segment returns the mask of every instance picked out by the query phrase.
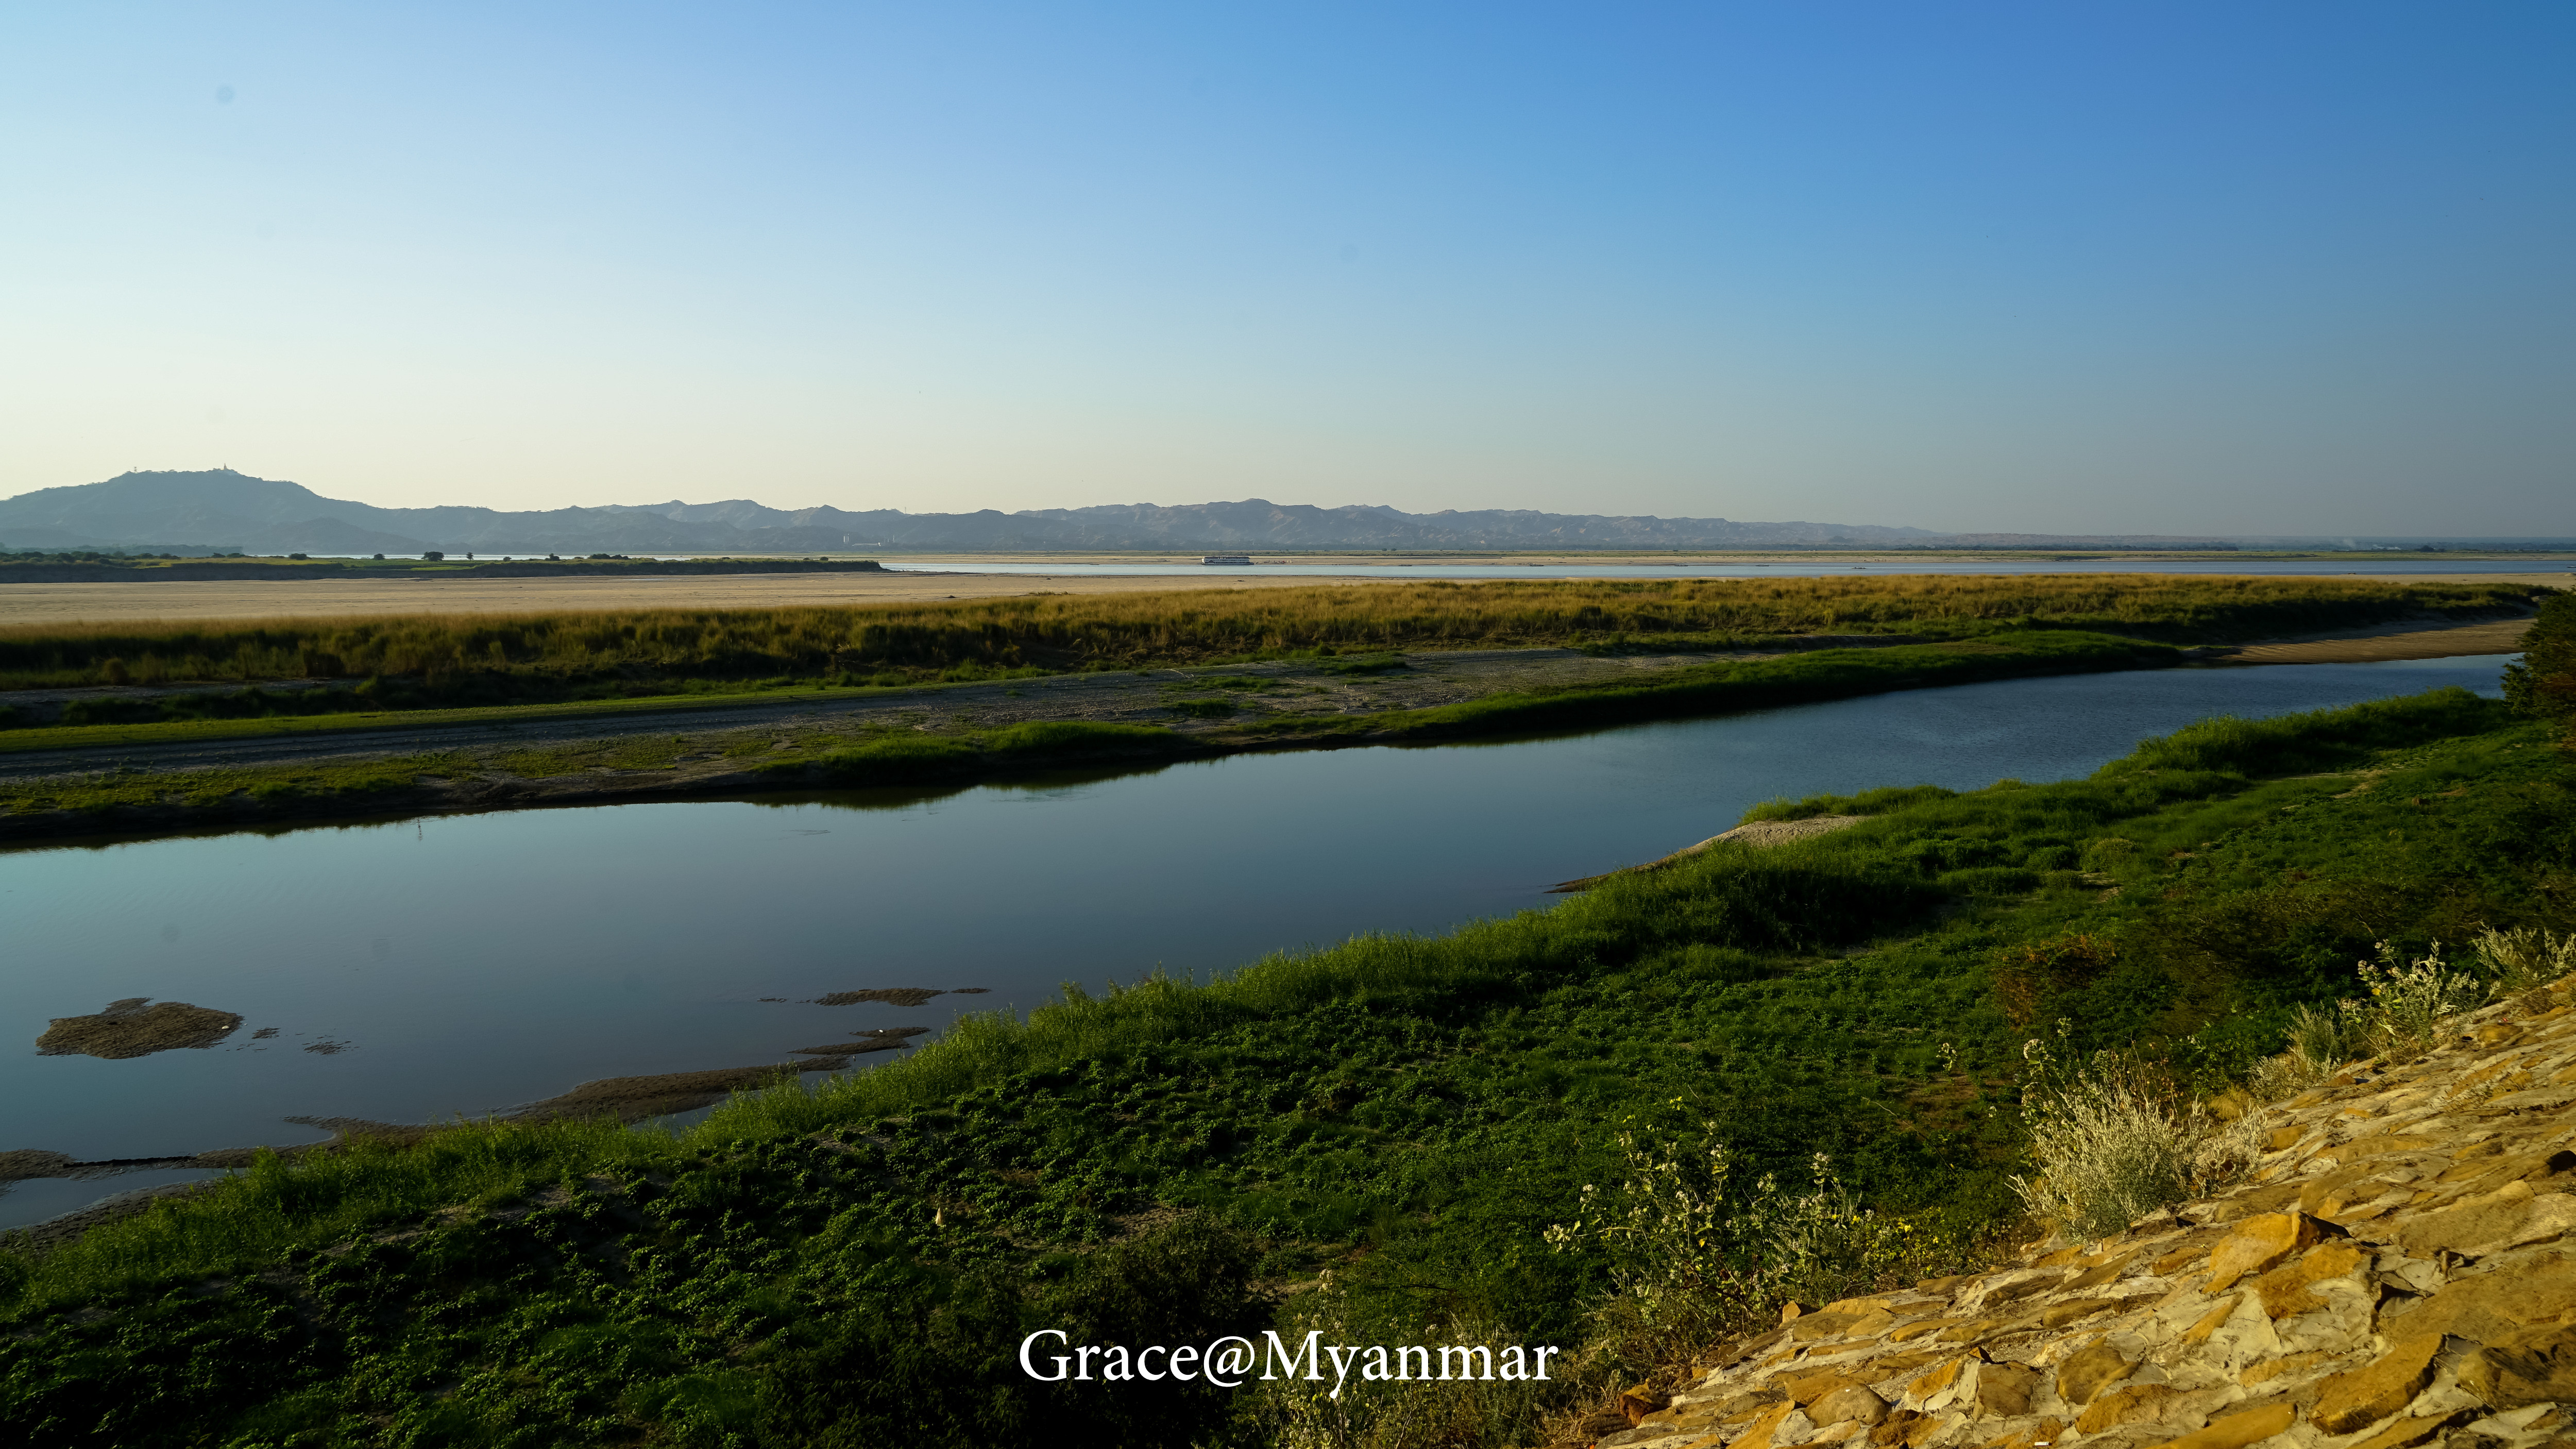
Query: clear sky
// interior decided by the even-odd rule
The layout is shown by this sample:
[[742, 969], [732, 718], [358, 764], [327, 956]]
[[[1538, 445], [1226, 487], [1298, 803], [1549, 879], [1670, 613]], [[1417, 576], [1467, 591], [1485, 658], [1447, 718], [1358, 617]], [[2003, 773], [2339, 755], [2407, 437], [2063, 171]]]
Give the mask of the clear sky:
[[154, 468], [231, 467], [377, 503], [535, 507], [682, 499], [950, 510], [1242, 498], [2076, 531], [2576, 534], [2576, 4], [2304, 0], [1454, 3], [655, 4], [21, 4], [0, 9], [0, 494]]

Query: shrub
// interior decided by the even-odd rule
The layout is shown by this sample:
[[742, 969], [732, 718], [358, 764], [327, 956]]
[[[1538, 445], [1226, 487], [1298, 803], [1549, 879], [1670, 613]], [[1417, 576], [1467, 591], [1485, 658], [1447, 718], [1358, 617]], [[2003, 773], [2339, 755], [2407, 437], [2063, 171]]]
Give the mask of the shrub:
[[2381, 942], [2376, 962], [2359, 962], [2358, 970], [2371, 999], [2361, 1007], [2361, 1036], [2391, 1062], [2410, 1059], [2432, 1049], [2438, 1039], [2443, 1023], [2453, 1016], [2485, 1003], [2487, 988], [2473, 973], [2451, 971], [2443, 958], [2441, 944], [2435, 941], [2426, 956], [2404, 963], [2393, 943]]
[[1626, 1180], [1608, 1194], [1586, 1183], [1577, 1220], [1549, 1227], [1542, 1236], [1556, 1252], [1596, 1248], [1608, 1262], [1615, 1291], [1592, 1316], [1594, 1335], [1582, 1358], [1590, 1367], [1631, 1373], [1682, 1360], [1721, 1336], [1766, 1323], [1789, 1300], [1820, 1301], [1847, 1296], [1889, 1275], [1922, 1270], [1944, 1246], [1909, 1223], [1863, 1208], [1820, 1152], [1812, 1160], [1807, 1190], [1788, 1190], [1767, 1173], [1743, 1193], [1732, 1187], [1733, 1153], [1713, 1138], [1696, 1150], [1621, 1133], [1618, 1139], [1627, 1164]]
[[[2196, 1114], [2179, 1104], [2169, 1082], [2131, 1058], [2105, 1051], [2078, 1069], [2025, 1090], [2023, 1114], [2038, 1175], [2011, 1179], [2027, 1210], [2072, 1240], [2094, 1239], [2120, 1231], [2143, 1216], [2189, 1197], [2195, 1177], [2195, 1157], [2207, 1130]], [[2025, 1047], [2025, 1058], [2049, 1077], [2051, 1064], [2043, 1044], [2035, 1040]]]
[[2524, 640], [2525, 654], [2504, 670], [2504, 693], [2508, 705], [2523, 715], [2567, 721], [2576, 720], [2576, 593], [2559, 593], [2541, 603], [2537, 620]]
[[2531, 927], [2500, 930], [2490, 927], [2472, 940], [2472, 950], [2489, 977], [2499, 998], [2545, 985], [2576, 972], [2576, 932], [2564, 936]]

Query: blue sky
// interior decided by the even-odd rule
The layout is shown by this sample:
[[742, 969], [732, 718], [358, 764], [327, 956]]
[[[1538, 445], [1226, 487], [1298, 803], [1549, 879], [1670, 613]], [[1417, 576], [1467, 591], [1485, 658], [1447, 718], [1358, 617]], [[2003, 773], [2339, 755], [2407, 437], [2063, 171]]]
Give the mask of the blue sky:
[[1101, 4], [967, 4], [913, 5], [15, 5], [0, 10], [0, 494], [150, 468], [229, 466], [379, 503], [538, 507], [683, 498], [939, 510], [1234, 499], [1817, 519], [2015, 531], [2576, 533], [2576, 7], [2552, 3]]

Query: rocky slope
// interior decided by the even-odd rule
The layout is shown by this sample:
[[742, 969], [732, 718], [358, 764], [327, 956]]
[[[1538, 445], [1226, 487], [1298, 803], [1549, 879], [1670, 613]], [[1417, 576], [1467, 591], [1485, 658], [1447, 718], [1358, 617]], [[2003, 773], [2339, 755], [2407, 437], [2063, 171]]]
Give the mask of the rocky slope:
[[2310, 1449], [2519, 1449], [2576, 1440], [2576, 1081], [2576, 1016], [2564, 983], [2457, 1020], [2449, 1046], [2393, 1071], [2358, 1068], [2237, 1124], [2255, 1158], [2232, 1187], [2095, 1243], [2049, 1244], [1997, 1270], [1828, 1305], [1707, 1355], [1682, 1393], [1628, 1398], [1633, 1427], [1596, 1442], [1639, 1449], [1945, 1449], [2232, 1448], [2264, 1444]]

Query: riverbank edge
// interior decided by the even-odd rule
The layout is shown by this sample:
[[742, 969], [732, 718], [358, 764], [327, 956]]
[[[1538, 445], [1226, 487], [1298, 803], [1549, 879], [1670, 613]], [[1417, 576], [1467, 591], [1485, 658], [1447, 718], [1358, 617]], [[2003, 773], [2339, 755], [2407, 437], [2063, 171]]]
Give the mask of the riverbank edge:
[[307, 791], [292, 783], [293, 765], [237, 773], [277, 776], [273, 785], [254, 784], [216, 800], [30, 811], [0, 816], [0, 845], [103, 836], [126, 840], [204, 831], [290, 827], [331, 821], [893, 785], [969, 785], [1046, 771], [1159, 764], [1243, 754], [1451, 741], [1594, 728], [2020, 677], [2174, 667], [2198, 658], [2196, 651], [2108, 635], [2043, 629], [2017, 638], [1822, 651], [1753, 661], [1689, 666], [1649, 683], [1605, 682], [1508, 693], [1437, 707], [1249, 724], [1190, 734], [1144, 726], [1052, 721], [964, 735], [894, 734], [812, 760], [644, 773], [604, 771], [533, 778], [487, 773], [468, 778], [420, 775], [393, 787]]

